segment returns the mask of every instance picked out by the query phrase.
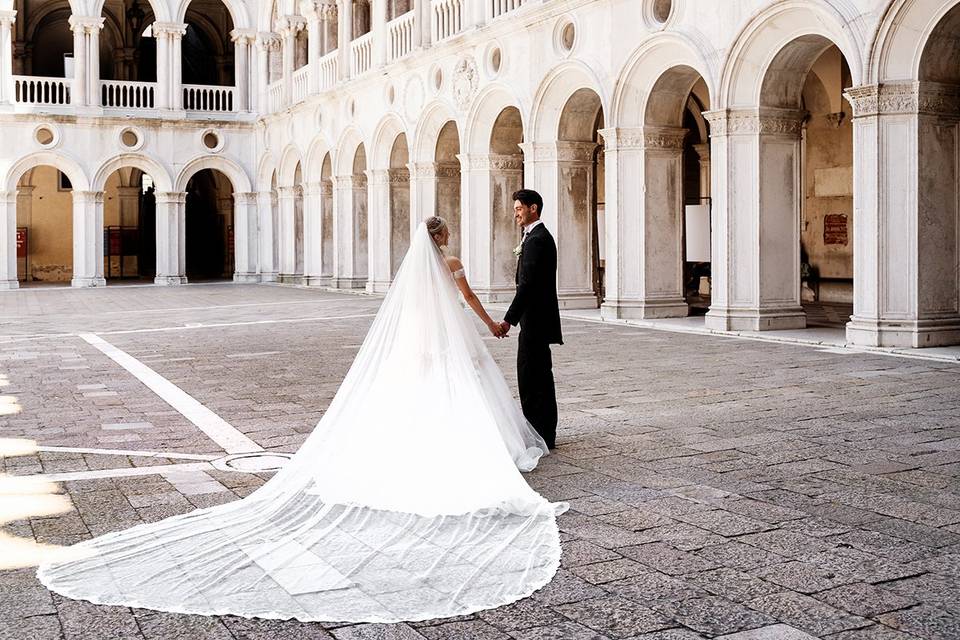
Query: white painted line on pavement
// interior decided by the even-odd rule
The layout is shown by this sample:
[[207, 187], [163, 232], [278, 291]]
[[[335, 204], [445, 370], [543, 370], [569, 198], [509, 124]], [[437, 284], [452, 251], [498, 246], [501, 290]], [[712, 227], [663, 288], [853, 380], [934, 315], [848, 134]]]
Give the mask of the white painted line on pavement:
[[[98, 333], [97, 335], [115, 335], [159, 332], [180, 331], [202, 329], [258, 325], [297, 323], [336, 320], [367, 318], [375, 317], [375, 313], [338, 316], [327, 316], [302, 318], [246, 321], [227, 323], [212, 323], [208, 324], [194, 323], [187, 325], [169, 327], [104, 331]], [[78, 334], [82, 336], [88, 334]]]
[[121, 477], [133, 477], [150, 475], [173, 471], [205, 471], [214, 469], [208, 462], [194, 462], [169, 465], [160, 465], [144, 467], [134, 467], [97, 470], [34, 475], [29, 477], [45, 481], [60, 482], [112, 478]]
[[75, 447], [39, 446], [37, 450], [43, 452], [55, 452], [89, 454], [100, 455], [113, 455], [157, 458], [180, 459], [210, 461], [224, 457], [220, 455], [195, 454], [172, 452], [163, 452], [128, 450], [106, 449]]
[[221, 418], [184, 391], [135, 358], [96, 335], [82, 332], [79, 337], [109, 357], [133, 375], [169, 405], [180, 413], [228, 453], [245, 453], [263, 451], [262, 447]]

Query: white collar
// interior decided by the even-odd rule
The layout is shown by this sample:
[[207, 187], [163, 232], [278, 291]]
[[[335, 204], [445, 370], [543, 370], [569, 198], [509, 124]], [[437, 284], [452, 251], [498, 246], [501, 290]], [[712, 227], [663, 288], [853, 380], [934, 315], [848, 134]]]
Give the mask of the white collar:
[[524, 227], [524, 234], [526, 235], [530, 233], [534, 228], [541, 224], [542, 224], [542, 220], [539, 220], [539, 219]]

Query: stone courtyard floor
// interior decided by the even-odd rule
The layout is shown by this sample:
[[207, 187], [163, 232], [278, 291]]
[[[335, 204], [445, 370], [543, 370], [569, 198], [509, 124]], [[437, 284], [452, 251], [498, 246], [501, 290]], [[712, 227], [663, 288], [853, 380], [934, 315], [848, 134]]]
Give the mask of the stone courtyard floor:
[[[852, 351], [616, 326], [567, 319], [564, 326], [567, 345], [554, 349], [561, 417], [559, 448], [527, 480], [549, 499], [570, 501], [571, 510], [560, 518], [564, 552], [562, 568], [551, 584], [521, 603], [453, 620], [405, 625], [335, 625], [176, 615], [71, 601], [44, 590], [30, 570], [0, 572], [0, 638], [367, 639], [587, 640], [600, 639], [690, 640], [695, 638], [877, 640], [960, 638], [960, 364]], [[37, 455], [2, 459], [0, 471], [17, 475], [44, 475], [61, 483], [77, 509], [62, 515], [8, 524], [8, 532], [58, 545], [246, 496], [270, 475], [232, 469], [225, 455], [245, 451], [294, 453], [328, 405], [362, 340], [381, 299], [295, 288], [225, 285], [111, 287], [101, 290], [37, 289], [0, 294], [0, 395], [13, 397], [23, 411], [0, 419], [0, 437], [32, 438], [42, 447]], [[487, 342], [514, 386], [514, 338]]]

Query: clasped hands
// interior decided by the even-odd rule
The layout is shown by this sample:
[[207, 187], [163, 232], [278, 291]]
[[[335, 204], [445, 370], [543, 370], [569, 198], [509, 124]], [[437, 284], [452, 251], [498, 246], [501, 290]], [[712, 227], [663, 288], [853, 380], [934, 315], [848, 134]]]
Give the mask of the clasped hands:
[[508, 322], [503, 321], [498, 323], [493, 321], [489, 326], [490, 331], [493, 336], [499, 339], [507, 337], [511, 326]]

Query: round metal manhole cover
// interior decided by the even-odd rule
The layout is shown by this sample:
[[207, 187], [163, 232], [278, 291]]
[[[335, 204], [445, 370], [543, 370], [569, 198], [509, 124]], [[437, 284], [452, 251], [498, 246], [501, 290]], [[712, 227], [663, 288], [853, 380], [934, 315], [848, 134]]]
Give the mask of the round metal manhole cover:
[[212, 462], [214, 467], [223, 470], [250, 473], [273, 471], [280, 469], [292, 458], [292, 454], [269, 452], [249, 453], [237, 454], [218, 459]]

